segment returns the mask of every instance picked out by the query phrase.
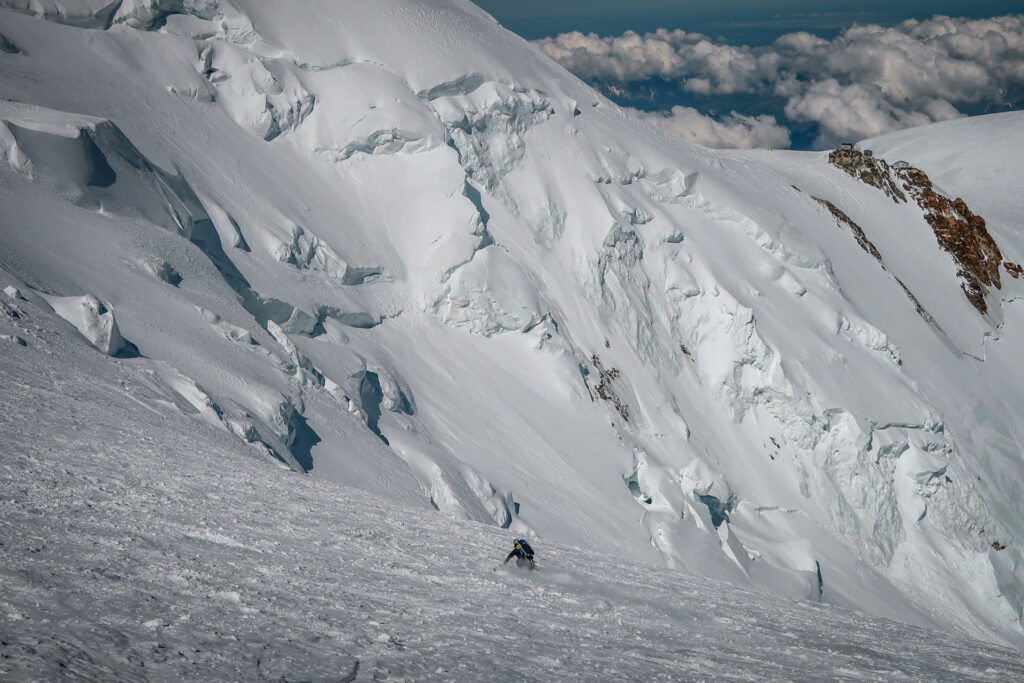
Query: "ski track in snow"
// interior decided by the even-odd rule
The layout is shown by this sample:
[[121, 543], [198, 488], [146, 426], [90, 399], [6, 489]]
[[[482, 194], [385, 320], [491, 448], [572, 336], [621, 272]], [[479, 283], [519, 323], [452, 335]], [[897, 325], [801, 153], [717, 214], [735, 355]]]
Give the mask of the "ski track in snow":
[[0, 423], [4, 435], [0, 482], [0, 678], [7, 680], [78, 678], [97, 680], [235, 679], [340, 680], [696, 680], [1010, 680], [1024, 676], [1021, 653], [810, 602], [783, 600], [708, 579], [611, 560], [594, 551], [536, 541], [541, 567], [536, 573], [498, 565], [512, 539], [508, 532], [389, 503], [357, 490], [283, 470], [269, 460], [259, 459], [223, 432], [180, 415], [155, 413], [136, 397], [145, 390], [128, 362], [105, 357], [27, 305], [20, 322], [28, 345], [3, 350]]

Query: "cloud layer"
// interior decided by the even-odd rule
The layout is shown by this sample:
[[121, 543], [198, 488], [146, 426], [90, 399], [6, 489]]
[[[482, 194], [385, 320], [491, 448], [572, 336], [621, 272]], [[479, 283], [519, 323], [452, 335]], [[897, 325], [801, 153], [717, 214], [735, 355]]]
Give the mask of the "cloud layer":
[[708, 98], [741, 94], [758, 96], [782, 109], [754, 118], [733, 114], [720, 120], [709, 120], [692, 109], [677, 107], [664, 114], [643, 116], [649, 122], [692, 140], [715, 146], [777, 146], [785, 129], [776, 120], [816, 123], [819, 133], [815, 146], [826, 146], [842, 139], [857, 139], [916, 125], [958, 117], [960, 110], [1021, 96], [1024, 89], [1024, 15], [1010, 15], [977, 21], [937, 16], [925, 21], [908, 20], [894, 27], [867, 25], [849, 27], [830, 42], [805, 32], [784, 35], [770, 45], [756, 48], [718, 43], [701, 34], [662, 29], [642, 35], [631, 31], [609, 37], [573, 32], [535, 41], [541, 50], [584, 79], [627, 84], [658, 78], [678, 82], [685, 93]]
[[630, 113], [645, 122], [690, 142], [716, 148], [787, 148], [791, 145], [789, 129], [777, 124], [775, 116], [767, 115], [748, 117], [734, 112], [718, 120], [702, 114], [696, 109], [676, 105], [668, 112], [648, 112], [627, 107]]

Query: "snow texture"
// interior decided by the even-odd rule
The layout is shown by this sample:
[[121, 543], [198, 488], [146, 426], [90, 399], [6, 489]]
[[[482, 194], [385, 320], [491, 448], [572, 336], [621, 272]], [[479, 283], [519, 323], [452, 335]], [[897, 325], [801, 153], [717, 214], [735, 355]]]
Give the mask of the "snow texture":
[[38, 305], [22, 305], [21, 329], [32, 342], [13, 355], [4, 353], [0, 408], [5, 424], [0, 535], [4, 557], [0, 598], [0, 675], [6, 680], [44, 680], [70, 677], [94, 680], [234, 679], [341, 680], [512, 680], [721, 678], [727, 680], [1010, 680], [1024, 676], [1024, 660], [1017, 651], [881, 619], [824, 604], [784, 600], [714, 579], [624, 562], [597, 550], [535, 540], [540, 568], [532, 572], [500, 564], [514, 536], [491, 525], [454, 520], [329, 481], [271, 468], [233, 437], [166, 406], [166, 397], [141, 381], [130, 361], [101, 360]]
[[[25, 583], [3, 585], [12, 628], [28, 678], [57, 660], [30, 643], [44, 637], [91, 677], [125, 677], [157, 649], [168, 649], [167, 676], [209, 670], [214, 678], [252, 677], [257, 661], [275, 678], [315, 664], [362, 677], [381, 661], [398, 677], [472, 678], [494, 659], [510, 679], [575, 668], [570, 653], [587, 641], [591, 677], [702, 676], [695, 660], [766, 677], [1013, 677], [1019, 657], [890, 624], [883, 619], [1019, 647], [1024, 596], [1024, 465], [1017, 425], [1024, 377], [1018, 351], [1024, 328], [1024, 282], [1006, 273], [980, 313], [961, 289], [958, 268], [915, 202], [900, 203], [816, 153], [711, 150], [676, 141], [630, 117], [465, 0], [300, 3], [0, 0], [0, 34], [18, 50], [0, 50], [0, 358], [5, 501], [23, 501], [2, 517]], [[983, 217], [1006, 262], [1022, 263], [1021, 116], [1014, 112], [909, 131], [860, 145], [933, 174], [935, 189]], [[483, 558], [501, 556], [510, 534], [528, 535], [550, 551], [553, 580], [492, 573]], [[563, 655], [538, 644], [524, 670], [504, 643], [557, 641]], [[360, 605], [389, 617], [348, 631]], [[822, 632], [858, 644], [820, 669], [823, 651], [844, 652]], [[639, 654], [623, 662], [609, 654], [635, 635]], [[244, 636], [223, 629], [239, 612], [252, 622]], [[509, 596], [528, 589], [535, 604], [515, 613]], [[109, 633], [89, 637], [82, 614]], [[798, 625], [773, 631], [764, 614]], [[116, 583], [85, 565], [132, 579]], [[757, 630], [740, 642], [732, 627]]]

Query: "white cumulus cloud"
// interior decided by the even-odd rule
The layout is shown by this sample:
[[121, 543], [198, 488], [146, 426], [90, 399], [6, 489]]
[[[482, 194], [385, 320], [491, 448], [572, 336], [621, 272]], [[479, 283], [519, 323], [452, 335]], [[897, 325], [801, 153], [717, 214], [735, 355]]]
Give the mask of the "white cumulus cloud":
[[1006, 98], [1024, 98], [1024, 14], [970, 20], [938, 16], [925, 21], [908, 20], [892, 27], [856, 24], [829, 41], [802, 31], [785, 35], [766, 47], [724, 45], [698, 33], [661, 29], [644, 35], [629, 31], [618, 37], [574, 32], [534, 41], [541, 50], [584, 79], [624, 84], [658, 78], [678, 82], [682, 90], [706, 98], [742, 94], [761, 98], [777, 117], [770, 122], [733, 116], [713, 126], [682, 110], [662, 113], [660, 126], [682, 132], [674, 122], [688, 121], [713, 140], [717, 130], [749, 130], [751, 139], [779, 140], [777, 132], [753, 133], [781, 128], [780, 122], [814, 122], [820, 132], [817, 145], [834, 144], [839, 138], [856, 139], [961, 115], [958, 109], [1001, 104]]
[[959, 112], [945, 100], [935, 99], [921, 104], [921, 111], [907, 110], [894, 105], [877, 86], [858, 84], [842, 86], [834, 78], [815, 83], [803, 93], [791, 97], [785, 107], [785, 113], [790, 119], [816, 121], [821, 128], [820, 141], [827, 144], [839, 140], [853, 141], [900, 129], [959, 117]]
[[631, 114], [648, 124], [661, 129], [675, 136], [690, 142], [716, 148], [787, 148], [790, 144], [790, 134], [787, 128], [777, 124], [775, 117], [768, 115], [749, 117], [734, 112], [719, 121], [702, 114], [692, 107], [673, 106], [670, 112], [647, 112], [627, 107]]

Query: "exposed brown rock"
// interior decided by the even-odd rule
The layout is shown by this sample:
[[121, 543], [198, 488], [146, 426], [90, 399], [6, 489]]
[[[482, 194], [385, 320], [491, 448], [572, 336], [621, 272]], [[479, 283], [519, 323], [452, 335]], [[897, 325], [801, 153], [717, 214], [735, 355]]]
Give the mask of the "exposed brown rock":
[[853, 233], [859, 245], [882, 264], [882, 259], [881, 255], [875, 246], [866, 236], [861, 227], [857, 224], [844, 212], [837, 207], [830, 201], [811, 195], [811, 198], [829, 210], [832, 214], [839, 222], [847, 225]]
[[881, 190], [895, 201], [900, 202], [907, 202], [907, 197], [892, 178], [888, 164], [883, 160], [866, 155], [855, 149], [839, 149], [832, 151], [829, 155], [829, 162], [847, 173], [853, 177]]
[[935, 191], [927, 174], [917, 169], [897, 169], [896, 174], [903, 182], [904, 189], [911, 194], [924, 211], [926, 219], [933, 229], [941, 247], [952, 255], [958, 267], [957, 274], [963, 280], [961, 286], [970, 302], [984, 315], [987, 311], [985, 297], [990, 287], [1001, 288], [999, 269], [1002, 257], [998, 246], [987, 230], [984, 219], [971, 211], [960, 197], [952, 200]]
[[1021, 277], [1024, 273], [1024, 269], [1018, 264], [1008, 261], [1004, 261], [1003, 266], [1006, 271], [1015, 279]]
[[[923, 210], [925, 218], [935, 232], [939, 245], [953, 256], [965, 295], [980, 313], [987, 314], [985, 298], [990, 287], [1001, 288], [999, 265], [1002, 259], [998, 246], [987, 230], [984, 219], [973, 213], [962, 199], [950, 199], [935, 191], [929, 178], [923, 171], [910, 167], [892, 168], [883, 160], [874, 158], [854, 149], [841, 149], [830, 152], [829, 161], [852, 176], [883, 191], [897, 203], [908, 201], [908, 193]], [[1023, 273], [1018, 268], [1006, 270], [1017, 278]]]
[[611, 386], [614, 381], [619, 378], [620, 374], [619, 370], [615, 368], [608, 369], [604, 368], [599, 357], [595, 353], [590, 360], [598, 372], [600, 382], [594, 389], [594, 393], [603, 400], [611, 402], [625, 422], [629, 423], [630, 417], [629, 407], [620, 399]]

